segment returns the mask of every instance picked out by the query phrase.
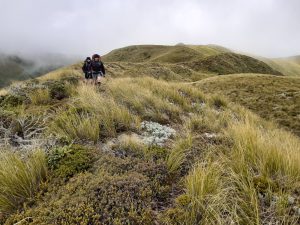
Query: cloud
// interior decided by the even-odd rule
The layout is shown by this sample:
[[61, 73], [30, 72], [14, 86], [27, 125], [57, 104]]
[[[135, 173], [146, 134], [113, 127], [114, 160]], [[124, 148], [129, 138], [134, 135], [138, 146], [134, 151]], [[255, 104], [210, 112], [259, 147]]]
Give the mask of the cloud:
[[96, 52], [102, 54], [118, 47], [134, 44], [174, 44], [181, 42], [195, 44], [205, 44], [212, 43], [235, 49], [265, 56], [280, 56], [300, 54], [300, 29], [297, 29], [300, 16], [297, 10], [300, 6], [300, 0], [254, 0], [250, 1], [238, 0], [189, 0], [185, 1], [173, 0], [112, 0], [108, 1], [100, 0], [9, 0], [0, 0], [0, 27], [1, 31], [0, 46], [0, 51], [9, 52], [23, 52], [27, 53], [40, 52], [75, 54], [84, 56]]

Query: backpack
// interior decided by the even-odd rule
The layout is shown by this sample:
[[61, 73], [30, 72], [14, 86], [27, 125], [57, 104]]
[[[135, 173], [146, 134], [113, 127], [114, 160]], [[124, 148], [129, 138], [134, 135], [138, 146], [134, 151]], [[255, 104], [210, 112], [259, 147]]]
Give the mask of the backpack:
[[82, 68], [83, 72], [86, 73], [91, 72], [91, 62], [88, 62], [86, 60]]
[[94, 73], [98, 73], [102, 72], [102, 62], [98, 61], [93, 61], [91, 67], [92, 65], [92, 70]]

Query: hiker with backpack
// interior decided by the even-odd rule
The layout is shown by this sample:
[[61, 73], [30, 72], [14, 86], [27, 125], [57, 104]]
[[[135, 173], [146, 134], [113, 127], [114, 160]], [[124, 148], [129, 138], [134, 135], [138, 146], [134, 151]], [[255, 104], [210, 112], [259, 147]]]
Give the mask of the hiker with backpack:
[[101, 81], [104, 76], [105, 78], [105, 70], [103, 62], [102, 63], [100, 55], [96, 54], [95, 53], [92, 57], [91, 68], [93, 80], [95, 85], [98, 83], [99, 84], [101, 84]]
[[85, 61], [84, 62], [82, 69], [83, 73], [84, 71], [86, 82], [88, 82], [88, 80], [93, 79], [92, 72], [92, 65], [91, 67], [92, 61], [90, 57], [87, 57]]

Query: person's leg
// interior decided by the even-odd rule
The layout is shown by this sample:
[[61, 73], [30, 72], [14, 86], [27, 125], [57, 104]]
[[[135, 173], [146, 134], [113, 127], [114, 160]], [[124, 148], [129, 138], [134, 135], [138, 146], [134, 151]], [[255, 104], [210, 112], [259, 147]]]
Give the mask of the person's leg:
[[97, 78], [97, 84], [100, 85], [101, 85], [102, 78], [102, 74], [99, 74]]
[[94, 85], [97, 85], [98, 73], [95, 77], [94, 81]]

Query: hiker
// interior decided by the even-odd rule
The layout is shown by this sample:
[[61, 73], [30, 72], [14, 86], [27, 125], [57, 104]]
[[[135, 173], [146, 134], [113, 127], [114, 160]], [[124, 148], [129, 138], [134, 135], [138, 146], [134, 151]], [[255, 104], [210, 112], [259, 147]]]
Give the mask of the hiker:
[[93, 78], [92, 75], [92, 70], [91, 65], [92, 61], [90, 57], [87, 57], [85, 61], [84, 62], [82, 69], [83, 73], [84, 71], [86, 82], [89, 82], [87, 81]]
[[105, 70], [103, 62], [102, 63], [100, 55], [96, 54], [95, 53], [92, 57], [91, 69], [92, 71], [93, 80], [95, 85], [98, 83], [99, 84], [101, 84], [101, 80], [104, 76], [105, 78]]

